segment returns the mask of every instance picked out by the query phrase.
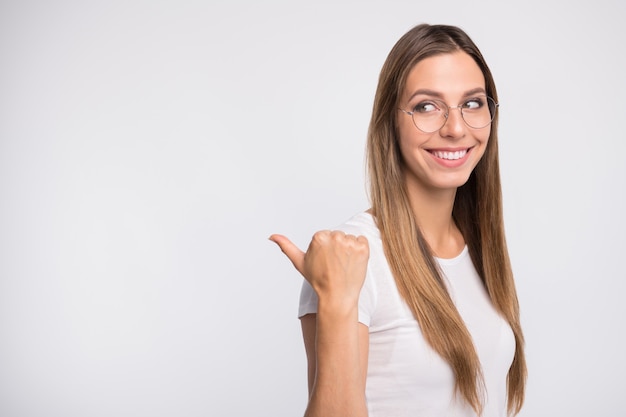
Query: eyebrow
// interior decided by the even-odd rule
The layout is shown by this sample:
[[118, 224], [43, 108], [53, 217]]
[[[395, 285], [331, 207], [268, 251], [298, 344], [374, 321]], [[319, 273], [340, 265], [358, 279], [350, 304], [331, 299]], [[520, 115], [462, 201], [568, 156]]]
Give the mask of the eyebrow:
[[[416, 96], [421, 95], [425, 95], [433, 97], [440, 99], [443, 99], [443, 94], [437, 91], [429, 89], [418, 89], [410, 96], [408, 102], [410, 102]], [[485, 94], [486, 96], [486, 91], [483, 87], [478, 87], [464, 92], [463, 96], [465, 97], [480, 93]]]

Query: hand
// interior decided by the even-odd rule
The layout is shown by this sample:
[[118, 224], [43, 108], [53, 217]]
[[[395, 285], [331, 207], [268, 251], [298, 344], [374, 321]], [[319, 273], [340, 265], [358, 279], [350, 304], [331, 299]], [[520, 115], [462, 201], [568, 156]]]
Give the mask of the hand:
[[365, 278], [369, 253], [369, 247], [367, 239], [363, 236], [348, 235], [340, 231], [318, 231], [313, 237], [306, 252], [303, 252], [285, 236], [274, 234], [269, 239], [276, 243], [297, 269], [311, 285], [320, 299], [326, 299], [350, 302], [356, 304]]

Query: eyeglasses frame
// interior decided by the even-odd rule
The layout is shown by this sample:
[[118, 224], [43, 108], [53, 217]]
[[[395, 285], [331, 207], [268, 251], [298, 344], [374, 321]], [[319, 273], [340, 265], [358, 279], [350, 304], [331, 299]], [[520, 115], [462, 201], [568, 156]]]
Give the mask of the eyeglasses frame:
[[443, 124], [439, 128], [432, 131], [428, 131], [424, 130], [417, 125], [413, 116], [416, 111], [408, 111], [401, 108], [397, 108], [408, 115], [410, 115], [414, 125], [417, 129], [424, 133], [433, 133], [438, 131], [442, 129], [446, 124], [451, 110], [455, 109], [459, 109], [461, 114], [461, 118], [465, 124], [469, 127], [473, 129], [482, 129], [486, 127], [493, 122], [497, 111], [501, 103], [496, 102], [493, 98], [489, 96], [485, 96], [489, 102], [490, 99], [494, 104], [493, 113], [489, 122], [481, 127], [474, 127], [468, 124], [463, 115], [463, 109], [461, 104], [454, 106], [450, 106], [442, 100], [436, 99], [432, 99], [432, 101], [443, 104], [449, 110], [444, 113], [444, 120]]

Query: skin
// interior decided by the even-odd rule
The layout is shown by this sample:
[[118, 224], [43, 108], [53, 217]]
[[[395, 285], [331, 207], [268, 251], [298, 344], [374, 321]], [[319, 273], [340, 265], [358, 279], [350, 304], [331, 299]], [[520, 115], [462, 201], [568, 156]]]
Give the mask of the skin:
[[[358, 298], [364, 281], [369, 255], [369, 247], [366, 237], [347, 235], [342, 232], [325, 230], [315, 233], [306, 252], [301, 251], [285, 236], [273, 235], [269, 238], [276, 243], [315, 290], [319, 298], [318, 313], [304, 316], [301, 320], [309, 371], [309, 402], [304, 417], [367, 417], [365, 393], [369, 339], [367, 327], [358, 322]], [[452, 209], [457, 188], [465, 183], [485, 151], [491, 127], [476, 129], [466, 126], [458, 109], [452, 109], [445, 125], [437, 132], [425, 133], [418, 130], [408, 114], [398, 111], [399, 142], [406, 169], [405, 180], [415, 217], [436, 256], [450, 258], [460, 254], [465, 244], [463, 237], [452, 219]], [[441, 99], [451, 107], [466, 101], [469, 92], [485, 88], [484, 77], [472, 58], [463, 51], [435, 56], [421, 61], [410, 72], [399, 106], [410, 111], [418, 101], [428, 97]], [[433, 151], [455, 151], [469, 149], [464, 160], [452, 163], [438, 162]], [[427, 89], [429, 94], [415, 93]]]
[[369, 254], [369, 246], [366, 237], [349, 235], [337, 231], [319, 231], [314, 236], [305, 254], [284, 236], [274, 234], [269, 238], [277, 243], [296, 268], [312, 286], [319, 296], [318, 314], [304, 316], [301, 321], [308, 361], [309, 377], [309, 401], [304, 417], [320, 417], [347, 416], [362, 417], [367, 416], [365, 396], [365, 385], [369, 339], [367, 327], [358, 322], [358, 299], [365, 276]]
[[[400, 148], [405, 164], [405, 179], [410, 200], [417, 221], [426, 239], [437, 257], [452, 258], [461, 252], [465, 243], [460, 232], [452, 220], [452, 210], [457, 188], [465, 183], [485, 152], [490, 132], [490, 126], [480, 129], [473, 129], [465, 124], [458, 109], [451, 109], [445, 125], [438, 131], [431, 133], [425, 133], [417, 129], [409, 115], [399, 111], [397, 115]], [[411, 70], [401, 98], [400, 107], [412, 110], [417, 103], [428, 98], [438, 98], [453, 107], [475, 96], [477, 91], [485, 92], [485, 83], [483, 74], [478, 66], [469, 55], [463, 52], [439, 55], [422, 60]], [[439, 151], [460, 151], [469, 150], [462, 163], [452, 167], [443, 165], [432, 152]], [[425, 90], [433, 93], [418, 93]]]

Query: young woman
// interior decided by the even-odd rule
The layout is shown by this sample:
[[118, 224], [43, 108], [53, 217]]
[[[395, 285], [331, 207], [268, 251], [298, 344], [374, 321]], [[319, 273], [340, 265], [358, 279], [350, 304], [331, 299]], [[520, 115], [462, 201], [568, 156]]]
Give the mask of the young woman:
[[308, 362], [310, 397], [305, 416], [341, 417], [350, 416], [388, 417], [409, 416], [474, 416], [495, 417], [518, 414], [524, 399], [526, 369], [518, 303], [504, 233], [497, 142], [497, 95], [493, 77], [478, 48], [458, 27], [425, 24], [414, 27], [395, 44], [381, 70], [369, 131], [367, 152], [372, 209], [353, 217], [335, 230], [316, 232], [305, 254], [281, 234], [271, 236], [306, 280], [301, 293], [300, 314]]

